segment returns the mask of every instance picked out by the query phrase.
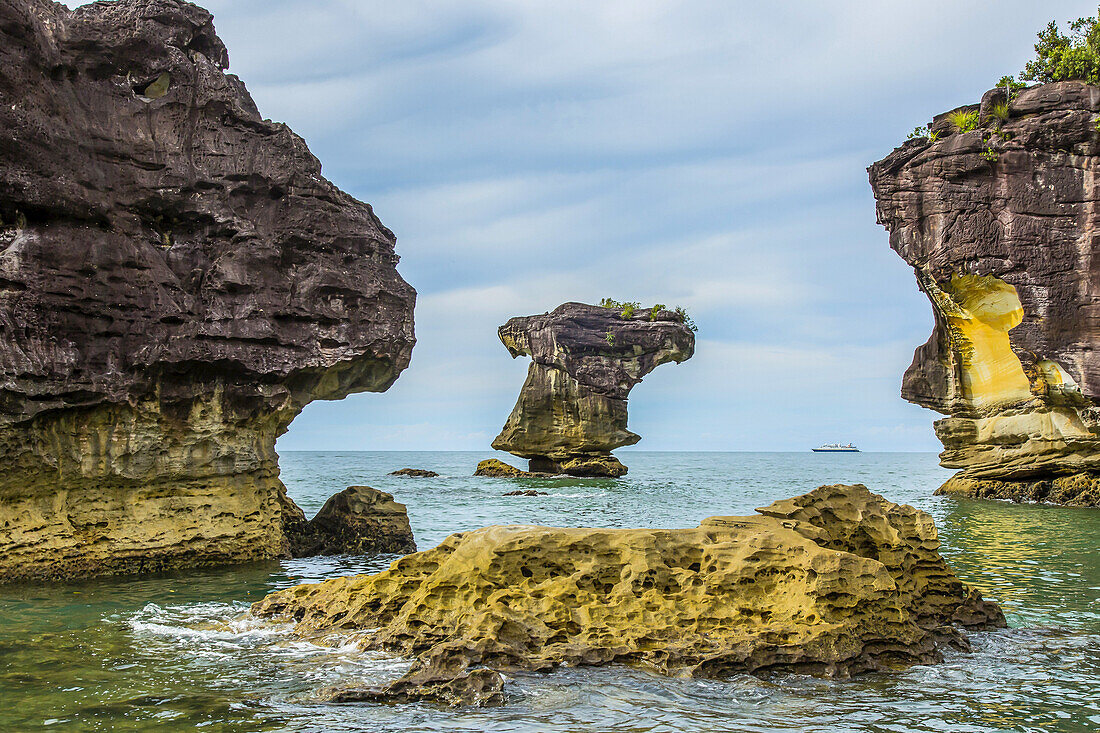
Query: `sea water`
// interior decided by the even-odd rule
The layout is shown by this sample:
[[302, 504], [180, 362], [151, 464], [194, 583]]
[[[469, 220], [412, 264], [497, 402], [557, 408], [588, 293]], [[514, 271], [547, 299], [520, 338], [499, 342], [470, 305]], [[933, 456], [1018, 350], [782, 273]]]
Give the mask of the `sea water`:
[[[400, 676], [409, 662], [394, 656], [359, 651], [337, 635], [317, 645], [293, 637], [287, 624], [249, 617], [248, 605], [275, 589], [341, 575], [383, 570], [394, 557], [337, 557], [288, 560], [213, 571], [194, 571], [66, 584], [0, 585], [0, 731], [62, 730], [85, 731], [669, 731], [1099, 731], [1100, 725], [1100, 511], [933, 497], [933, 491], [948, 475], [932, 454], [672, 453], [622, 451], [631, 472], [621, 480], [579, 479], [530, 480], [474, 478], [475, 464], [492, 453], [283, 453], [280, 464], [290, 495], [311, 515], [332, 494], [349, 485], [368, 485], [389, 492], [406, 505], [419, 548], [429, 548], [452, 532], [498, 523], [617, 527], [690, 527], [707, 516], [740, 514], [827, 483], [861, 482], [890, 499], [930, 512], [940, 529], [945, 554], [961, 578], [1003, 605], [1011, 629], [973, 635], [974, 654], [950, 653], [945, 664], [839, 680], [790, 675], [702, 680], [670, 678], [626, 667], [584, 668], [508, 676], [508, 705], [498, 709], [452, 709], [428, 704], [335, 705], [319, 701], [318, 692], [343, 683], [380, 683]], [[387, 472], [403, 467], [426, 468], [443, 474], [436, 479], [392, 478]], [[518, 487], [547, 491], [547, 497], [503, 497], [504, 492]]]

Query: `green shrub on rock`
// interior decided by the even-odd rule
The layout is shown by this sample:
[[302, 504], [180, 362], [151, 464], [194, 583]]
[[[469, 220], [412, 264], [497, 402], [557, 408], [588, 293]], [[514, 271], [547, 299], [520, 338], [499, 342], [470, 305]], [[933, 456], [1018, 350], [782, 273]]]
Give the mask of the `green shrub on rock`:
[[963, 133], [969, 132], [977, 129], [979, 122], [979, 112], [976, 110], [958, 110], [948, 114], [948, 119], [958, 132]]
[[1070, 22], [1070, 34], [1062, 34], [1056, 21], [1052, 21], [1037, 35], [1039, 40], [1035, 45], [1036, 58], [1028, 62], [1020, 78], [1043, 83], [1068, 80], [1082, 80], [1092, 84], [1100, 84], [1100, 11], [1096, 17], [1084, 17]]

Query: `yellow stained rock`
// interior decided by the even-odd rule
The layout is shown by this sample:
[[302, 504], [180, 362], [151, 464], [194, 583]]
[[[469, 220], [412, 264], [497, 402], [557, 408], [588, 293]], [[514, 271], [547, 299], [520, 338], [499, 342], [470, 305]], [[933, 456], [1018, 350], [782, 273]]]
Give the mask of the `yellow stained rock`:
[[0, 452], [22, 470], [0, 473], [0, 582], [153, 571], [182, 565], [201, 566], [279, 557], [287, 552], [282, 527], [286, 499], [273, 446], [279, 429], [278, 415], [234, 421], [226, 418], [225, 395], [219, 391], [207, 399], [193, 401], [183, 414], [168, 414], [156, 400], [43, 414], [28, 422], [0, 430]]
[[1012, 350], [1009, 332], [1023, 321], [1023, 308], [1014, 287], [993, 276], [962, 275], [952, 277], [946, 292], [958, 307], [943, 310], [948, 322], [953, 343], [961, 369], [963, 396], [976, 407], [983, 408], [1029, 400], [1031, 396], [1030, 383], [1019, 359]]
[[[363, 645], [417, 657], [413, 670], [390, 689], [402, 699], [424, 699], [408, 696], [412, 678], [447, 683], [452, 697], [455, 680], [479, 664], [500, 670], [621, 662], [642, 664], [666, 673], [704, 676], [776, 670], [838, 675], [938, 661], [937, 638], [965, 644], [965, 636], [942, 628], [951, 622], [970, 627], [1004, 625], [999, 609], [962, 584], [938, 554], [939, 543], [931, 517], [911, 507], [894, 505], [860, 485], [822, 487], [803, 496], [773, 504], [751, 517], [712, 517], [694, 529], [615, 529], [496, 526], [452, 535], [435, 548], [399, 559], [385, 572], [299, 586], [271, 594], [253, 607], [254, 614], [291, 617], [303, 636], [334, 630], [371, 630]], [[369, 691], [370, 699], [385, 699], [386, 688]]]

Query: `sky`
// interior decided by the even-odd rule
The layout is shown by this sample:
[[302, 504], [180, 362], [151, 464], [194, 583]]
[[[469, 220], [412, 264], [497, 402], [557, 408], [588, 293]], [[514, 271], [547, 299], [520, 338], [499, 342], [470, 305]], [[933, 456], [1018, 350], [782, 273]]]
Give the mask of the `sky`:
[[284, 450], [485, 450], [503, 425], [526, 375], [527, 359], [511, 360], [495, 332], [509, 317], [546, 312], [563, 302], [613, 299], [686, 306], [698, 325], [696, 354], [689, 362], [661, 366], [631, 391], [629, 424], [644, 450], [804, 450], [825, 442], [850, 442], [872, 451], [939, 451], [931, 424], [938, 415], [899, 398], [901, 375], [933, 328], [930, 307], [878, 224], [865, 169], [937, 113], [978, 100], [1003, 74], [1018, 73], [1033, 52], [1034, 35], [1045, 23], [1091, 14], [1096, 3], [1054, 0], [789, 2], [610, 0], [435, 0], [206, 0], [235, 72], [243, 79], [265, 117], [287, 123], [307, 141], [328, 179], [372, 207], [398, 238], [399, 272], [418, 290], [412, 363], [389, 391], [309, 404], [277, 444]]

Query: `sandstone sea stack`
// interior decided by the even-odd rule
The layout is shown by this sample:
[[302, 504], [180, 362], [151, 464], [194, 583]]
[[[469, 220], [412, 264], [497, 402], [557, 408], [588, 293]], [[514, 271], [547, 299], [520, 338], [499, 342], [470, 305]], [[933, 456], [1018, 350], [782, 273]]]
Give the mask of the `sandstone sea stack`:
[[965, 630], [1004, 627], [1001, 610], [958, 580], [939, 553], [938, 534], [930, 516], [909, 506], [899, 506], [857, 486], [827, 486], [759, 510], [759, 516], [709, 518], [695, 529], [606, 529], [500, 526], [452, 535], [434, 549], [401, 558], [381, 574], [341, 578], [275, 592], [253, 607], [253, 613], [293, 618], [301, 635], [324, 635], [336, 629], [363, 634], [361, 645], [414, 657], [412, 670], [389, 686], [337, 691], [334, 700], [436, 700], [490, 704], [500, 703], [501, 670], [548, 670], [559, 665], [639, 664], [663, 673], [701, 677], [781, 671], [839, 676], [940, 661], [940, 644], [968, 649]]
[[0, 0], [0, 434], [0, 580], [87, 575], [271, 558], [290, 551], [284, 526], [303, 519], [280, 483], [274, 442], [309, 401], [387, 389], [410, 361], [415, 293], [395, 270], [394, 238], [367, 206], [321, 178], [321, 165], [289, 127], [263, 120], [240, 79], [226, 72], [229, 58], [207, 11], [179, 0], [122, 0], [70, 9], [48, 0]]
[[622, 476], [627, 470], [610, 452], [616, 448], [637, 443], [641, 437], [627, 429], [627, 398], [631, 388], [658, 365], [688, 360], [694, 353], [695, 336], [680, 314], [657, 307], [651, 309], [613, 308], [570, 302], [542, 315], [512, 318], [499, 329], [499, 337], [514, 359], [525, 354], [533, 359], [515, 407], [492, 447], [530, 460], [530, 471], [581, 476]]
[[962, 133], [945, 113], [934, 118], [929, 136], [910, 140], [869, 169], [879, 220], [890, 233], [890, 246], [914, 268], [918, 284], [932, 303], [936, 326], [928, 342], [918, 348], [903, 381], [902, 394], [908, 400], [948, 415], [934, 425], [944, 448], [941, 465], [960, 470], [942, 489], [974, 496], [1100, 506], [1100, 350], [1100, 187], [1096, 186], [1100, 162], [1100, 88], [1079, 82], [1058, 82], [1025, 89], [1006, 103], [1004, 89], [988, 91], [980, 104], [962, 110], [979, 114], [977, 129]]

